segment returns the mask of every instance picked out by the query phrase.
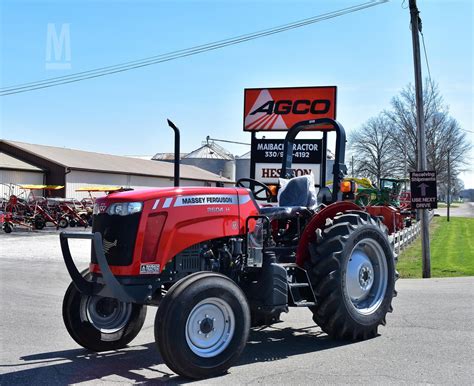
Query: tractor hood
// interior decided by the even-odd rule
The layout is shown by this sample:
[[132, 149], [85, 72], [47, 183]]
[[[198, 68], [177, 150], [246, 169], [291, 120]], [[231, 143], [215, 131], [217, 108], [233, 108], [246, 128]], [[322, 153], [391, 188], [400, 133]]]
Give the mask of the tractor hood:
[[237, 188], [231, 187], [227, 188], [207, 187], [167, 187], [165, 188], [156, 188], [135, 190], [112, 193], [104, 197], [97, 198], [96, 202], [133, 202], [138, 201], [142, 202], [150, 200], [168, 197], [184, 196], [207, 195], [245, 195], [245, 196], [249, 195], [249, 190], [244, 188]]

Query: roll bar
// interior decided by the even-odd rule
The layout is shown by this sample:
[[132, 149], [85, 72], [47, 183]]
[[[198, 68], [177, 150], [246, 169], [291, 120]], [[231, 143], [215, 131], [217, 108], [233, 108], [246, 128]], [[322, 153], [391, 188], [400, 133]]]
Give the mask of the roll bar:
[[[308, 126], [331, 125], [333, 128], [325, 129], [321, 129], [316, 131], [336, 131], [336, 139], [335, 160], [333, 168], [333, 182], [332, 201], [335, 202], [342, 199], [342, 196], [339, 185], [347, 171], [347, 168], [344, 162], [345, 156], [345, 151], [346, 135], [343, 126], [338, 122], [329, 118], [323, 118], [297, 122], [294, 126], [292, 126], [286, 135], [284, 142], [283, 158], [280, 178], [289, 178], [293, 177], [291, 172], [293, 156], [293, 145], [297, 135]], [[326, 157], [325, 153], [322, 157]]]

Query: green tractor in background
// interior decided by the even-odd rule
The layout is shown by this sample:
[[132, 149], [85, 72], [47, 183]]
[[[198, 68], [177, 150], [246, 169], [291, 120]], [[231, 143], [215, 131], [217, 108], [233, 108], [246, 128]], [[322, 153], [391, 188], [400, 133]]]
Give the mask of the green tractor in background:
[[348, 177], [344, 179], [353, 182], [357, 184], [357, 189], [354, 198], [354, 202], [358, 205], [363, 207], [370, 206], [391, 206], [397, 209], [403, 217], [404, 226], [407, 227], [411, 225], [412, 221], [415, 217], [415, 213], [411, 209], [411, 194], [408, 188], [409, 179], [385, 178], [380, 179], [380, 188], [374, 186], [369, 178], [360, 178]]
[[407, 179], [383, 178], [380, 181], [380, 188], [375, 187], [368, 178], [359, 178], [349, 177], [344, 180], [353, 181], [358, 185], [355, 197], [355, 203], [362, 206], [375, 205], [390, 205], [399, 208], [402, 206], [401, 201], [401, 197], [402, 187], [406, 192], [406, 187]]

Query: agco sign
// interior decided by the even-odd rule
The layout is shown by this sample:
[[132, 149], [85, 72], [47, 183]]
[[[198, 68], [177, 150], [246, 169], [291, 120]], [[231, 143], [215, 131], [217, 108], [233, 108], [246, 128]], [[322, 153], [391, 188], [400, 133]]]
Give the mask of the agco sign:
[[310, 113], [316, 115], [321, 114], [325, 114], [329, 111], [330, 105], [330, 100], [298, 100], [294, 101], [288, 100], [281, 100], [277, 101], [269, 101], [265, 103], [249, 114], [252, 115], [259, 113], [265, 113], [269, 115], [274, 114], [282, 115], [295, 114], [306, 114]]
[[335, 119], [336, 111], [336, 87], [309, 87], [287, 88], [249, 89], [245, 89], [244, 114], [244, 131], [262, 131], [266, 130], [279, 131], [285, 131], [292, 127], [295, 123], [305, 120], [321, 118], [330, 118]]

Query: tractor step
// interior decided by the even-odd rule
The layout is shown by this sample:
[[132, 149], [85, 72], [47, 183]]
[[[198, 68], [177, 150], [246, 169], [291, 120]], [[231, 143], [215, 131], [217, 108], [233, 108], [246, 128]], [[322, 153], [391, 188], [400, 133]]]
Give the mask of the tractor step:
[[297, 307], [313, 307], [317, 305], [317, 303], [313, 302], [302, 301], [298, 302], [294, 302], [294, 306]]
[[288, 283], [289, 287], [294, 288], [302, 288], [309, 287], [311, 286], [307, 283]]
[[293, 263], [285, 263], [281, 264], [287, 272], [289, 299], [288, 305], [296, 307], [313, 307], [317, 305], [316, 299], [306, 270]]

